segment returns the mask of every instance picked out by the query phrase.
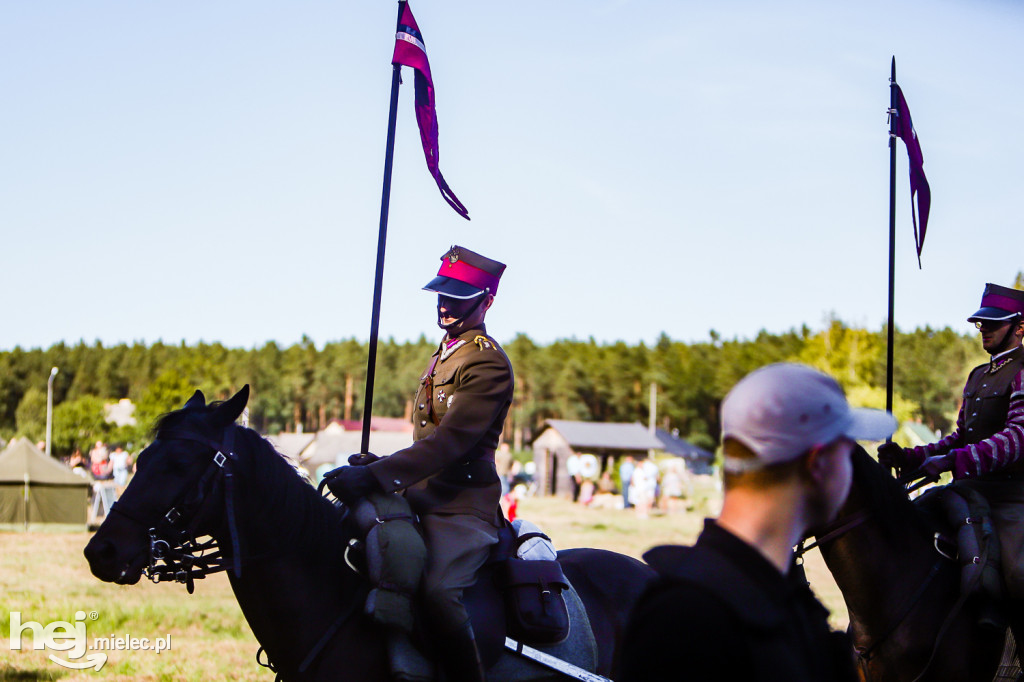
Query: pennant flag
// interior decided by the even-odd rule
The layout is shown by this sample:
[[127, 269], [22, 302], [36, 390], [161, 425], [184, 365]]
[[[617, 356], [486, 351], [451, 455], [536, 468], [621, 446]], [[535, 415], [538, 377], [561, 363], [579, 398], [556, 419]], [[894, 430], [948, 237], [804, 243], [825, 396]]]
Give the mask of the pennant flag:
[[[920, 268], [920, 258], [925, 236], [931, 201], [930, 189], [923, 168], [923, 157], [918, 137], [913, 125], [909, 108], [899, 85], [894, 83], [897, 96], [896, 114], [897, 118], [896, 133], [904, 142], [908, 153], [909, 163], [909, 177], [917, 254]], [[921, 221], [918, 226], [918, 216]]]
[[396, 34], [396, 42], [392, 64], [413, 67], [415, 75], [415, 112], [427, 165], [430, 172], [437, 184], [443, 197], [453, 209], [469, 221], [468, 211], [450, 189], [439, 169], [438, 130], [433, 84], [423, 39], [408, 3], [403, 1]]

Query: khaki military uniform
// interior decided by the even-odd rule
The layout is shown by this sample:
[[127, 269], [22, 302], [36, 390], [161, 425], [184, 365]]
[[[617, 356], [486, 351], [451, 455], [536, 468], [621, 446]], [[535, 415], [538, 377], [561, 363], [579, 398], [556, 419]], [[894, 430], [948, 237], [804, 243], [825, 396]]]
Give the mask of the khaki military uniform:
[[413, 509], [421, 516], [428, 548], [428, 560], [423, 587], [425, 605], [436, 625], [446, 630], [459, 628], [469, 619], [461, 600], [462, 593], [486, 560], [491, 546], [496, 542], [501, 520], [499, 502], [502, 488], [495, 468], [495, 452], [513, 394], [514, 380], [511, 364], [501, 348], [482, 327], [441, 342], [421, 380], [414, 407], [414, 444], [368, 466], [384, 492], [404, 491]]

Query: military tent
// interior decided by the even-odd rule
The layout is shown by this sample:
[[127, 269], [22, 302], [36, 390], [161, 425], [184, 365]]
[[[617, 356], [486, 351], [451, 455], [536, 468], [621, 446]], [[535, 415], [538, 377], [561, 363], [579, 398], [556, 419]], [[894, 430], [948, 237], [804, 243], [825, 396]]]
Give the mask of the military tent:
[[72, 471], [59, 461], [44, 454], [27, 439], [15, 439], [0, 454], [0, 530], [86, 530], [90, 482]]

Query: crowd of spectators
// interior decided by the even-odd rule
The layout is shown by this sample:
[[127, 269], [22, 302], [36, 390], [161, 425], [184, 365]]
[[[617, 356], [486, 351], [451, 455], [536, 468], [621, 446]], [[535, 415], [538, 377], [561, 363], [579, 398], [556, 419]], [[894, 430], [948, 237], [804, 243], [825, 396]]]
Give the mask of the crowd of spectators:
[[91, 517], [94, 521], [107, 515], [116, 499], [123, 493], [134, 470], [134, 457], [120, 445], [116, 445], [112, 452], [104, 441], [98, 439], [87, 456], [83, 455], [80, 449], [75, 449], [66, 462], [73, 472], [92, 482], [91, 503]]

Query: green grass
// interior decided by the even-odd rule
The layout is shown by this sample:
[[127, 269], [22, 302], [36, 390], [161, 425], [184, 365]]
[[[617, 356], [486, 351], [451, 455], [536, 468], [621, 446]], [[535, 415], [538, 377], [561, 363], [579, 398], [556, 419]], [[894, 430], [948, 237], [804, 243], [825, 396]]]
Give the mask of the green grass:
[[[272, 680], [274, 675], [254, 662], [258, 645], [236, 603], [225, 575], [221, 572], [196, 583], [196, 594], [189, 596], [182, 585], [141, 582], [133, 587], [105, 584], [93, 577], [81, 552], [91, 536], [87, 533], [11, 533], [0, 533], [0, 680], [83, 682], [90, 680], [140, 680], [146, 682], [181, 680], [243, 681]], [[714, 492], [705, 492], [699, 511], [654, 512], [647, 518], [639, 518], [632, 510], [586, 507], [555, 498], [527, 498], [519, 502], [518, 515], [539, 525], [560, 549], [586, 546], [603, 548], [638, 557], [654, 544], [691, 543], [700, 531], [705, 513], [715, 507]], [[48, 651], [10, 650], [10, 611], [21, 611], [23, 622], [72, 621], [78, 610], [96, 613], [96, 621], [86, 620], [88, 638], [111, 635], [156, 638], [171, 635], [172, 649], [158, 654], [151, 651], [110, 651], [108, 662], [99, 673], [69, 671], [47, 660]], [[814, 589], [833, 613], [833, 625], [845, 628], [847, 616], [842, 598], [815, 551], [807, 559], [808, 576]]]

